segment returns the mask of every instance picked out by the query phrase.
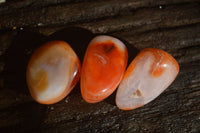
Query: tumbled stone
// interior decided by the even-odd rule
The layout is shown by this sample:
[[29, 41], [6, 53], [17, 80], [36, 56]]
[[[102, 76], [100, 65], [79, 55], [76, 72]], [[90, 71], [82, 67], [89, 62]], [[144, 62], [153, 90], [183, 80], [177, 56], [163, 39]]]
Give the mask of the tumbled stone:
[[81, 90], [82, 96], [85, 101], [89, 103], [95, 103], [103, 100], [113, 93], [116, 88], [121, 80], [125, 70], [127, 63], [128, 55], [126, 47], [121, 41], [113, 37], [109, 36], [105, 36], [101, 35], [103, 36], [98, 36], [93, 39], [90, 43], [85, 54], [85, 55], [82, 67], [81, 80]]
[[137, 108], [142, 106], [148, 103], [153, 100], [158, 96], [173, 82], [177, 75], [179, 71], [179, 66], [176, 60], [169, 54], [161, 50], [153, 48], [148, 48], [143, 50], [142, 50], [131, 63], [128, 67], [127, 71], [126, 71], [122, 81], [121, 82], [117, 91], [116, 98], [116, 103], [119, 108], [123, 110], [129, 110]]
[[74, 87], [78, 81], [80, 76], [80, 66], [81, 68], [80, 62], [76, 54], [70, 46], [66, 42], [60, 41], [50, 41], [52, 42], [48, 42], [37, 49], [33, 54], [29, 62], [27, 69], [27, 75], [26, 75], [28, 87], [33, 98], [34, 99], [38, 102], [44, 104], [52, 104], [58, 102], [68, 95]]

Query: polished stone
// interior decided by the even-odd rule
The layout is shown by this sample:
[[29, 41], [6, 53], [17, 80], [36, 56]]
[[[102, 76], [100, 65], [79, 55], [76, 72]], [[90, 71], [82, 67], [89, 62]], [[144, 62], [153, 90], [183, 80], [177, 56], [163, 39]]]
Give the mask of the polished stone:
[[153, 48], [148, 48], [143, 50], [142, 50], [131, 63], [128, 67], [127, 71], [126, 71], [122, 81], [121, 82], [117, 91], [116, 98], [116, 103], [119, 108], [123, 110], [129, 110], [137, 108], [142, 106], [148, 103], [153, 100], [157, 97], [173, 82], [177, 75], [179, 71], [179, 66], [176, 60], [169, 54], [161, 50]]
[[113, 93], [116, 88], [121, 80], [125, 70], [127, 64], [128, 56], [127, 50], [125, 45], [119, 40], [113, 37], [109, 36], [105, 36], [101, 35], [103, 36], [98, 36], [93, 39], [90, 43], [85, 54], [85, 55], [82, 67], [81, 80], [81, 90], [82, 96], [85, 101], [89, 103], [94, 103], [99, 102], [103, 100]]
[[38, 102], [44, 104], [52, 104], [58, 102], [68, 95], [74, 87], [78, 81], [80, 76], [80, 69], [81, 65], [79, 60], [76, 54], [70, 46], [66, 42], [60, 41], [50, 41], [52, 42], [48, 42], [37, 49], [33, 54], [28, 64], [26, 77], [29, 90], [33, 98], [34, 99]]

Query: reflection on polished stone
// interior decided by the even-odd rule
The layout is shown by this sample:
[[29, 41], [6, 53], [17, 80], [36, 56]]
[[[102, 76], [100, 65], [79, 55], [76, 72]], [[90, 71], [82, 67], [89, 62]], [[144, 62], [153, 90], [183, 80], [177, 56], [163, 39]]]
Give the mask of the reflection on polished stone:
[[78, 81], [80, 76], [80, 72], [81, 66], [80, 62], [76, 54], [70, 46], [66, 42], [62, 41], [50, 41], [52, 42], [48, 42], [37, 49], [33, 54], [29, 62], [26, 75], [28, 87], [33, 98], [38, 102], [44, 104], [52, 104], [58, 102], [68, 95], [74, 87]]
[[137, 108], [146, 104], [153, 100], [163, 92], [175, 79], [179, 71], [179, 66], [176, 60], [169, 54], [161, 50], [153, 48], [148, 48], [143, 50], [142, 50], [131, 63], [126, 71], [117, 91], [116, 98], [116, 103], [119, 108], [123, 110], [129, 110]]
[[127, 50], [125, 45], [119, 40], [113, 37], [109, 36], [105, 36], [101, 35], [103, 36], [98, 36], [93, 39], [90, 43], [85, 54], [85, 55], [82, 68], [81, 79], [81, 90], [82, 96], [85, 101], [89, 103], [95, 103], [103, 100], [113, 93], [116, 88], [121, 80], [125, 70], [127, 64], [128, 56]]

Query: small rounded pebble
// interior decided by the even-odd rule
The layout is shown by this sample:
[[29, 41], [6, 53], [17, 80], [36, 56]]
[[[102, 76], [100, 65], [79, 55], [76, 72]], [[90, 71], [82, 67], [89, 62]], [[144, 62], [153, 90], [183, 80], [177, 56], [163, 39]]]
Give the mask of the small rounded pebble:
[[177, 62], [171, 55], [164, 51], [159, 49], [152, 48], [148, 48], [143, 50], [142, 50], [131, 63], [126, 71], [122, 81], [121, 82], [117, 91], [116, 98], [116, 103], [119, 108], [123, 110], [129, 110], [137, 108], [142, 106], [148, 103], [153, 100], [163, 92], [175, 79], [179, 71], [179, 66]]
[[18, 28], [14, 26], [12, 29], [15, 30]]
[[44, 104], [52, 104], [57, 102], [61, 100], [69, 94], [74, 87], [78, 81], [80, 76], [80, 62], [76, 54], [73, 50], [66, 42], [60, 41], [50, 41], [52, 42], [48, 42], [37, 49], [33, 54], [29, 62], [27, 69], [27, 75], [26, 75], [28, 87], [33, 98], [38, 102]]
[[40, 26], [44, 25], [41, 23], [36, 24], [39, 26]]
[[82, 70], [81, 77], [81, 93], [84, 100], [89, 103], [94, 103], [99, 102], [103, 100], [113, 93], [116, 88], [121, 80], [125, 70], [127, 64], [128, 56], [127, 50], [125, 45], [119, 40], [113, 37], [109, 36], [105, 36], [101, 35], [103, 36], [98, 36], [93, 39], [90, 43], [85, 54]]
[[54, 107], [50, 107], [51, 110], [54, 110]]

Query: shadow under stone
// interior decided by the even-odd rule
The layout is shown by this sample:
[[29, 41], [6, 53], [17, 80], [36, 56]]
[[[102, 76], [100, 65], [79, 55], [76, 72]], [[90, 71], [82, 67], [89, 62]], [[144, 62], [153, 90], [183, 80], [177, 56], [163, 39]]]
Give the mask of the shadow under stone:
[[28, 91], [26, 83], [26, 68], [31, 55], [35, 49], [43, 43], [44, 43], [44, 38], [46, 37], [40, 34], [28, 31], [18, 31], [18, 32], [10, 46], [7, 50], [4, 56], [5, 60], [5, 67], [3, 75], [4, 75], [4, 88], [8, 88], [13, 90], [18, 93], [27, 94], [28, 94]]
[[49, 36], [48, 37], [46, 41], [59, 40], [67, 42], [73, 49], [76, 53], [82, 63], [84, 56], [85, 52], [89, 43], [92, 39], [94, 36], [94, 34], [88, 30], [82, 28], [76, 27], [69, 27], [67, 28], [66, 28], [56, 32]]
[[[5, 64], [5, 68], [3, 73], [4, 79], [4, 88], [2, 89], [7, 89], [11, 90], [16, 94], [16, 98], [19, 96], [30, 96], [26, 82], [26, 68], [31, 55], [35, 49], [39, 46], [44, 43], [45, 38], [46, 37], [42, 35], [34, 32], [24, 30], [22, 31], [17, 31], [17, 33], [12, 41], [11, 45], [9, 47], [6, 51], [4, 55]], [[44, 114], [46, 110], [46, 106], [30, 101], [24, 101], [27, 99], [21, 99], [21, 101], [19, 105], [17, 104], [8, 108], [7, 107], [7, 112], [11, 113], [11, 115], [6, 119], [13, 119], [17, 121], [16, 125], [10, 125], [12, 126], [8, 127], [3, 128], [7, 131], [16, 132], [23, 132], [34, 129], [38, 129], [44, 117]]]

